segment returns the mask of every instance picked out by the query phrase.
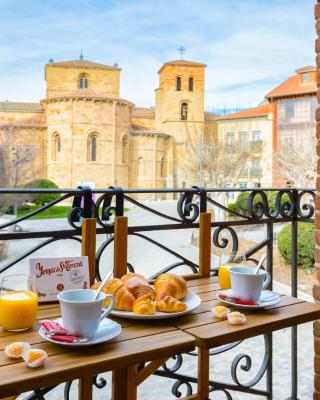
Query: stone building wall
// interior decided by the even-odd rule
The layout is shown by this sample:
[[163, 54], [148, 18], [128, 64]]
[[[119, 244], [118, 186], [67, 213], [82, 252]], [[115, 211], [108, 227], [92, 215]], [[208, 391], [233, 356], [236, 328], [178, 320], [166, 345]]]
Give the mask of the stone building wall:
[[[95, 186], [100, 188], [107, 187], [114, 184], [122, 186], [128, 186], [127, 166], [122, 164], [121, 155], [121, 141], [124, 135], [128, 136], [130, 123], [130, 112], [132, 104], [123, 100], [103, 99], [79, 99], [70, 97], [59, 99], [51, 99], [44, 101], [46, 105], [48, 132], [48, 178], [54, 180], [60, 187], [76, 187], [81, 181], [94, 182]], [[90, 140], [94, 135], [96, 139], [96, 160], [91, 160]], [[61, 149], [56, 154], [54, 149], [56, 133], [60, 135]]]
[[14, 125], [1, 125], [0, 129], [1, 157], [6, 168], [1, 171], [1, 178], [0, 176], [1, 185], [9, 186], [18, 186], [32, 180], [46, 177], [46, 142], [45, 127]]
[[138, 188], [147, 188], [166, 187], [166, 176], [170, 173], [169, 169], [168, 154], [170, 147], [170, 138], [168, 135], [148, 132], [131, 132], [130, 147], [130, 186]]
[[64, 95], [79, 89], [79, 79], [81, 75], [85, 75], [88, 79], [88, 89], [108, 95], [118, 97], [119, 95], [120, 69], [115, 67], [105, 67], [101, 68], [97, 67], [89, 67], [66, 65], [64, 62], [60, 63], [46, 64], [45, 69], [45, 78], [47, 82], [47, 87], [46, 98], [51, 97]]

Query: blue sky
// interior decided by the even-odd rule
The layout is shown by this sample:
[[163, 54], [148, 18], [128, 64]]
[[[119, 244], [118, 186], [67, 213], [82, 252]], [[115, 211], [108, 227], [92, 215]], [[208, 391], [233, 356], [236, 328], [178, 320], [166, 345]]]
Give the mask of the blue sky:
[[82, 45], [86, 59], [111, 65], [117, 62], [122, 69], [121, 82], [121, 96], [140, 106], [154, 106], [154, 91], [158, 83], [157, 71], [164, 62], [179, 58], [178, 48], [181, 44], [186, 48], [185, 59], [206, 63], [206, 109], [253, 106], [262, 100], [265, 94], [301, 66], [314, 64], [314, 35], [313, 0], [118, 0], [0, 0], [1, 29], [0, 34], [0, 100], [23, 101], [38, 101], [45, 96], [44, 65], [52, 56], [55, 61], [78, 59]]

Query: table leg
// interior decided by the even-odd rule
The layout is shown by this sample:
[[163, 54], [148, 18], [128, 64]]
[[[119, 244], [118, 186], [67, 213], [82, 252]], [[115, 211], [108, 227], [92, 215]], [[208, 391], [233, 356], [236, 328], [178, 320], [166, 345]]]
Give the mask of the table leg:
[[209, 400], [209, 359], [210, 361], [209, 349], [206, 349], [198, 348], [198, 394], [200, 395], [200, 399], [203, 400]]
[[80, 400], [92, 400], [92, 382], [93, 384], [92, 376], [87, 376], [80, 379], [79, 379], [78, 398]]
[[137, 400], [137, 386], [135, 383], [135, 379], [136, 367], [129, 367], [124, 369], [113, 371], [112, 388], [112, 400]]

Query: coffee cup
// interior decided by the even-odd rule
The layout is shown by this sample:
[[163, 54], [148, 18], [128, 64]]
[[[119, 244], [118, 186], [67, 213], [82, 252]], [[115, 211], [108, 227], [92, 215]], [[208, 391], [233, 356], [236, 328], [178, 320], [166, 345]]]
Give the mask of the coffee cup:
[[[88, 289], [78, 289], [76, 290], [70, 290], [59, 293], [57, 297], [60, 303], [63, 327], [67, 330], [69, 334], [89, 338], [94, 337], [101, 321], [112, 311], [115, 303], [114, 296], [101, 292], [96, 300], [92, 300], [97, 291]], [[110, 303], [106, 310], [101, 314], [104, 302], [108, 298], [110, 299]]]
[[238, 266], [230, 269], [231, 285], [233, 296], [242, 300], [247, 301], [251, 301], [257, 303], [261, 295], [261, 291], [267, 288], [271, 281], [271, 277], [270, 273], [261, 269], [255, 275], [255, 268]]

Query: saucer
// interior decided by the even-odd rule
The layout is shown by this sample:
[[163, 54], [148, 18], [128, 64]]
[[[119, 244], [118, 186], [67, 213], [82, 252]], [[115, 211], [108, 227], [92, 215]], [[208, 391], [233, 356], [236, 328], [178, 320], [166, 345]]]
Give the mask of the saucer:
[[229, 300], [220, 298], [219, 295], [222, 294], [231, 297], [233, 296], [232, 289], [227, 289], [229, 290], [222, 290], [217, 293], [217, 298], [222, 302], [236, 308], [249, 310], [253, 310], [264, 309], [264, 308], [278, 304], [280, 302], [281, 298], [279, 294], [268, 290], [264, 290], [261, 292], [261, 296], [256, 305], [249, 305], [237, 304]]
[[[74, 347], [92, 346], [97, 344], [106, 342], [112, 339], [120, 334], [121, 330], [121, 325], [109, 319], [105, 318], [101, 322], [94, 338], [87, 340], [89, 341], [79, 343], [75, 342], [76, 343], [67, 343], [54, 340], [46, 335], [46, 331], [44, 327], [40, 327], [39, 331], [38, 331], [41, 337], [49, 342], [65, 346]], [[53, 321], [53, 322], [57, 322], [62, 325], [62, 318], [60, 318]]]

